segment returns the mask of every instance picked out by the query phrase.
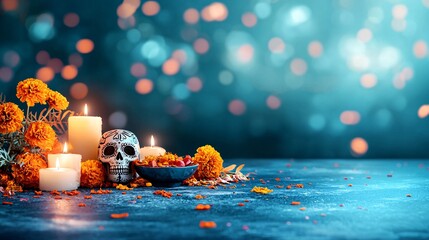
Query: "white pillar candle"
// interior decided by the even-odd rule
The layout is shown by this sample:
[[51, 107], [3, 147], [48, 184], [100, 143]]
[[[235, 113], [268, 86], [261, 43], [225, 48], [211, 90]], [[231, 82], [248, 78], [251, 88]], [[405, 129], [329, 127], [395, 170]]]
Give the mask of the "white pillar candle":
[[101, 117], [90, 116], [86, 116], [88, 113], [87, 106], [85, 103], [85, 116], [73, 116], [69, 117], [68, 122], [68, 126], [69, 142], [74, 153], [82, 154], [82, 161], [90, 160], [94, 159], [98, 159], [98, 146], [100, 139], [102, 135], [102, 121]]
[[47, 168], [39, 170], [39, 186], [40, 190], [47, 191], [57, 190], [59, 191], [68, 190], [66, 191], [78, 189], [78, 186], [76, 182], [77, 173], [74, 169], [68, 168], [60, 168], [59, 161], [58, 159], [56, 168]]
[[78, 154], [67, 153], [67, 143], [64, 143], [63, 153], [57, 154], [48, 154], [48, 168], [55, 168], [56, 166], [56, 162], [57, 158], [59, 161], [59, 165], [64, 168], [69, 168], [73, 169], [77, 172], [77, 176], [76, 181], [78, 186], [80, 185], [81, 165], [81, 161], [82, 155]]
[[143, 159], [147, 156], [157, 156], [164, 155], [166, 152], [167, 151], [163, 148], [158, 146], [154, 146], [155, 144], [154, 138], [152, 134], [151, 139], [151, 146], [146, 146], [140, 149], [140, 160], [145, 160]]

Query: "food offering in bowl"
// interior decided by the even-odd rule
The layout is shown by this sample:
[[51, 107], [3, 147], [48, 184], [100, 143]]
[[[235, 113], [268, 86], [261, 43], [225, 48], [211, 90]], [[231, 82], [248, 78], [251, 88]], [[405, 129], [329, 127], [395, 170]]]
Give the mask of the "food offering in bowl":
[[180, 157], [175, 154], [169, 153], [159, 156], [147, 156], [140, 161], [135, 161], [135, 168], [138, 174], [143, 178], [151, 182], [153, 186], [160, 187], [173, 187], [180, 186], [182, 182], [193, 175], [197, 169], [199, 165], [192, 163], [192, 157], [188, 155], [184, 157]]

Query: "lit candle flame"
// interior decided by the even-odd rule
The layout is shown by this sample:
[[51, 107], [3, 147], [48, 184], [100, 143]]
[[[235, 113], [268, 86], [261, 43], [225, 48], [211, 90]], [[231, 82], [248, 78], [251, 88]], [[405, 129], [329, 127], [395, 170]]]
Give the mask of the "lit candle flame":
[[67, 142], [65, 142], [63, 148], [63, 153], [67, 153], [68, 151], [68, 147]]
[[87, 104], [85, 104], [84, 109], [84, 115], [87, 116], [88, 114], [88, 108]]
[[151, 135], [151, 147], [155, 146], [155, 141], [153, 135]]
[[56, 158], [56, 169], [59, 170], [60, 166], [59, 158]]

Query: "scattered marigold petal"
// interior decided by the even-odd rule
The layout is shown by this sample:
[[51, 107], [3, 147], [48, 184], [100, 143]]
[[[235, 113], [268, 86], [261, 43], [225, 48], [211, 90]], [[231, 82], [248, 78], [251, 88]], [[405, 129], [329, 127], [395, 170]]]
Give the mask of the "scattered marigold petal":
[[90, 192], [90, 194], [111, 194], [112, 192], [112, 190], [102, 190], [100, 187], [100, 189], [96, 191], [97, 190], [92, 189]]
[[290, 185], [289, 185], [285, 188], [290, 189], [293, 187]]
[[412, 197], [412, 195], [410, 194], [406, 194], [406, 197]]
[[198, 204], [195, 208], [195, 210], [208, 210], [212, 207], [210, 205], [206, 204]]
[[40, 195], [34, 195], [33, 198], [40, 198]]
[[116, 189], [121, 190], [133, 190], [133, 188], [130, 188], [126, 185], [124, 185], [120, 184], [116, 186]]
[[53, 190], [49, 193], [52, 195], [60, 195], [61, 193], [60, 192], [56, 190]]
[[278, 182], [282, 180], [278, 177], [274, 179]]
[[84, 203], [80, 203], [79, 202], [78, 207], [86, 207], [86, 204]]
[[349, 188], [350, 187], [354, 186], [352, 184], [348, 184]]
[[170, 192], [163, 190], [157, 190], [152, 193], [155, 195], [160, 195], [166, 198], [171, 198], [172, 195], [174, 195]]
[[250, 201], [246, 199], [245, 201], [244, 199], [244, 202], [248, 202]]
[[238, 206], [245, 206], [245, 204], [243, 203], [238, 203]]
[[92, 196], [90, 195], [86, 195], [85, 194], [84, 199], [92, 199]]
[[59, 200], [63, 198], [60, 196], [55, 196], [54, 198], [55, 200]]
[[304, 188], [304, 185], [302, 184], [296, 184], [296, 188]]
[[139, 195], [135, 198], [140, 199], [142, 199], [142, 197], [143, 196]]
[[35, 195], [43, 195], [43, 192], [41, 191], [34, 191]]
[[129, 217], [129, 213], [112, 213], [110, 216], [111, 218], [116, 219], [126, 218]]
[[150, 182], [148, 182], [144, 185], [146, 185], [146, 187], [152, 187], [152, 183]]
[[251, 192], [253, 192], [261, 194], [268, 194], [274, 191], [265, 187], [260, 187], [256, 186], [252, 188]]
[[5, 205], [13, 205], [13, 203], [11, 202], [3, 201], [2, 204]]
[[307, 209], [304, 207], [298, 209], [301, 211], [305, 211]]
[[201, 228], [216, 228], [216, 223], [213, 221], [200, 221], [199, 226]]
[[292, 200], [291, 205], [300, 205], [301, 203], [297, 201], [293, 201]]
[[198, 194], [194, 197], [197, 199], [202, 199], [206, 198], [206, 196]]

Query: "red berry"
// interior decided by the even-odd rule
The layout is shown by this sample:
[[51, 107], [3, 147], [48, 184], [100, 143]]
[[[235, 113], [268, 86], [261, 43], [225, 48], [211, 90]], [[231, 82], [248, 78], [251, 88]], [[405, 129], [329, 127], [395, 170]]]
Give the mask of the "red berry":
[[184, 164], [187, 165], [191, 164], [191, 160], [186, 158], [184, 160]]
[[185, 165], [186, 164], [182, 161], [177, 161], [175, 162], [176, 166], [180, 167], [184, 167]]

